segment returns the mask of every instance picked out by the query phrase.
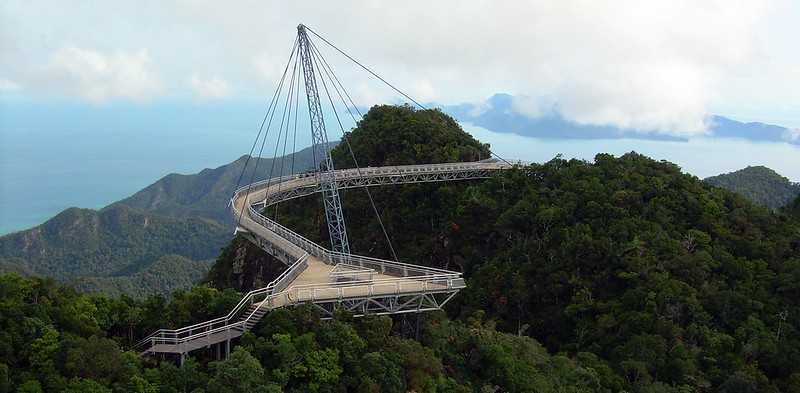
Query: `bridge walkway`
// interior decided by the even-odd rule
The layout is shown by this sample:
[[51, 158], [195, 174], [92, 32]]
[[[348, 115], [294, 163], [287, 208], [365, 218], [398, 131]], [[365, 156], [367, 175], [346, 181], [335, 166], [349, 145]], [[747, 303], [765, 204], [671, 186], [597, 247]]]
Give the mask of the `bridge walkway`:
[[[439, 309], [466, 285], [461, 273], [452, 271], [356, 255], [332, 252], [283, 226], [261, 213], [266, 207], [291, 199], [320, 192], [319, 176], [311, 175], [291, 175], [251, 184], [236, 191], [231, 201], [232, 213], [238, 224], [236, 231], [289, 266], [280, 276], [266, 287], [249, 292], [228, 315], [179, 329], [160, 329], [134, 345], [141, 355], [164, 353], [180, 354], [182, 360], [187, 352], [225, 342], [230, 349], [230, 342], [254, 326], [271, 309], [302, 304], [312, 304], [322, 312], [324, 318], [332, 317], [336, 307], [342, 307], [356, 315], [419, 312]], [[335, 175], [340, 188], [477, 179], [485, 179], [498, 171], [508, 169], [512, 165], [493, 161], [480, 162], [399, 166], [336, 170]], [[337, 270], [337, 266], [347, 266]]]

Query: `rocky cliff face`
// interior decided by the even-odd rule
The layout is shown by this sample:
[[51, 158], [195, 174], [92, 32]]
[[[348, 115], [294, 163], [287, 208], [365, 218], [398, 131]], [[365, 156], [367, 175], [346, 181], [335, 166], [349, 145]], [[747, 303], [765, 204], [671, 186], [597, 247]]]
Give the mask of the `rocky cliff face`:
[[244, 238], [239, 236], [226, 246], [208, 274], [206, 281], [214, 287], [219, 289], [232, 288], [242, 292], [264, 287], [286, 268], [284, 264]]

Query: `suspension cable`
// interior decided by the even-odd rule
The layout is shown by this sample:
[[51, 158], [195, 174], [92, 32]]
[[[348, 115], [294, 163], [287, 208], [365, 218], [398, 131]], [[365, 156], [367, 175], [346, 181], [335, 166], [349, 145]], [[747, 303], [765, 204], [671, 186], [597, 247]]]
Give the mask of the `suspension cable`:
[[329, 41], [313, 30], [305, 26], [306, 29], [343, 55], [362, 68], [383, 82], [397, 92], [406, 98], [413, 102], [418, 106], [423, 109], [427, 109], [427, 108], [399, 89], [390, 83], [367, 67], [356, 60], [348, 54], [342, 50], [337, 47]]
[[[274, 177], [274, 171], [277, 158], [277, 153], [280, 146], [280, 141], [284, 128], [284, 122], [286, 125], [286, 133], [288, 134], [289, 119], [291, 118], [291, 108], [290, 101], [293, 95], [293, 91], [295, 82], [295, 78], [297, 75], [297, 64], [299, 63], [295, 57], [295, 65], [293, 65], [293, 71], [289, 85], [289, 89], [287, 93], [283, 111], [281, 115], [281, 120], [274, 150], [269, 177], [267, 183], [267, 189], [269, 189], [272, 183]], [[282, 182], [278, 182], [278, 193], [280, 193]], [[280, 161], [283, 163], [283, 156]], [[277, 204], [276, 205], [276, 216], [277, 214]], [[278, 175], [281, 176], [282, 172]]]
[[[342, 136], [346, 143], [357, 172], [361, 177], [361, 170], [355, 156], [351, 145], [334, 105], [324, 77], [322, 77], [323, 86], [332, 108], [335, 116], [342, 132]], [[374, 213], [385, 237], [390, 250], [394, 259], [399, 262], [398, 258], [390, 238], [383, 223], [381, 216], [375, 204], [369, 188], [365, 186], [363, 188], [366, 192]], [[329, 80], [347, 109], [354, 122], [357, 122], [333, 80], [324, 65], [320, 64], [326, 76], [328, 76]], [[321, 54], [317, 52], [312, 42], [311, 47], [312, 58], [316, 59], [321, 58]], [[321, 61], [315, 61], [319, 64]]]
[[[248, 164], [251, 158], [261, 134], [263, 128], [276, 97], [278, 93], [278, 89], [276, 85], [276, 89], [269, 103], [268, 108], [260, 124], [258, 133], [254, 141], [238, 179], [236, 185], [235, 189], [238, 189]], [[291, 52], [293, 54], [297, 45], [297, 38], [296, 38], [293, 45]], [[291, 59], [291, 54], [289, 60], [287, 63], [287, 69]], [[285, 76], [285, 70], [284, 73]]]
[[[263, 130], [268, 117], [270, 117], [270, 124], [271, 122], [270, 112], [273, 112], [274, 105], [281, 90], [289, 66], [296, 52], [298, 44], [298, 38], [296, 37], [292, 47], [291, 51], [281, 78], [268, 107], [260, 125], [259, 130], [241, 172], [235, 189], [238, 189], [239, 186], [249, 163], [253, 156], [253, 153]], [[256, 160], [256, 162], [250, 182], [248, 185], [246, 195], [248, 195], [252, 185], [252, 181], [257, 170], [259, 160]], [[240, 224], [242, 216], [245, 209], [245, 205], [240, 212], [236, 222], [237, 226]], [[269, 131], [269, 125], [267, 125], [267, 134]], [[247, 197], [244, 204], [247, 205]], [[263, 151], [263, 142], [261, 148]]]
[[299, 102], [300, 78], [298, 77], [296, 82], [295, 97], [295, 107], [294, 130], [293, 134], [292, 157], [290, 173], [293, 174], [295, 173], [295, 157], [297, 152], [296, 149], [296, 144], [297, 130], [299, 107]]
[[[305, 26], [306, 30], [309, 31], [324, 42], [354, 63], [362, 68], [392, 89], [406, 98], [425, 111], [427, 108], [404, 92], [387, 81], [382, 77], [355, 59], [347, 53], [307, 26]], [[487, 149], [490, 154], [509, 165], [513, 165], [512, 164], [488, 148]]]
[[[359, 117], [363, 119], [363, 115], [348, 93], [339, 79], [333, 71], [332, 67], [328, 63], [322, 54], [316, 46], [313, 41], [310, 41], [312, 47], [317, 53], [317, 54], [329, 71], [344, 94], [355, 111], [358, 113]], [[348, 103], [345, 103], [346, 108]], [[350, 117], [353, 117], [352, 112]], [[349, 113], [349, 106], [348, 111]]]
[[[264, 147], [267, 142], [267, 137], [269, 136], [269, 132], [272, 128], [272, 121], [275, 116], [275, 112], [277, 109], [277, 99], [276, 101], [276, 105], [273, 105], [272, 109], [272, 113], [270, 113], [269, 118], [267, 122], [267, 132], [264, 133], [264, 137], [261, 141], [261, 147], [258, 152], [258, 159], [252, 174], [250, 177], [250, 185], [252, 185], [257, 173], [259, 164], [261, 163], [261, 158], [264, 151]], [[289, 63], [286, 64], [286, 67], [283, 72], [279, 86], [279, 92], [283, 90], [283, 85], [286, 79], [286, 73], [292, 60], [292, 57], [289, 57]], [[249, 185], [247, 191], [249, 196], [250, 191], [250, 187]], [[241, 212], [238, 217], [241, 221]], [[293, 57], [296, 53], [296, 51], [292, 53]]]

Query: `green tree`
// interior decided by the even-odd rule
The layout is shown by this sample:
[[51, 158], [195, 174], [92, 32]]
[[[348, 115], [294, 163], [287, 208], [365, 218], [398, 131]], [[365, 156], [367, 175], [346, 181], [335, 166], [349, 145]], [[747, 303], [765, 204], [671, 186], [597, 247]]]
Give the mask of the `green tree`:
[[381, 352], [372, 352], [365, 354], [361, 362], [362, 368], [361, 380], [360, 385], [362, 390], [370, 390], [377, 389], [377, 391], [388, 393], [401, 393], [406, 391], [405, 384], [404, 371], [401, 366], [394, 361], [390, 359], [390, 355], [385, 354]]
[[159, 386], [150, 382], [144, 378], [138, 375], [133, 375], [129, 381], [127, 387], [127, 391], [133, 393], [159, 393]]
[[105, 385], [110, 385], [114, 383], [127, 383], [133, 375], [138, 374], [138, 357], [132, 353], [123, 353], [116, 342], [110, 339], [92, 336], [87, 339], [79, 337], [70, 339], [65, 342], [66, 352], [64, 367], [67, 376], [84, 378], [99, 381]]
[[19, 385], [16, 391], [18, 393], [42, 393], [43, 391], [39, 382], [35, 380], [29, 380]]
[[210, 363], [209, 367], [213, 371], [213, 375], [208, 384], [208, 391], [221, 393], [238, 392], [263, 392], [268, 391], [264, 379], [264, 370], [256, 358], [244, 349], [239, 347], [232, 352], [229, 358], [223, 361], [215, 362]]
[[73, 378], [62, 392], [67, 393], [110, 393], [113, 391], [107, 388], [93, 380], [89, 379]]

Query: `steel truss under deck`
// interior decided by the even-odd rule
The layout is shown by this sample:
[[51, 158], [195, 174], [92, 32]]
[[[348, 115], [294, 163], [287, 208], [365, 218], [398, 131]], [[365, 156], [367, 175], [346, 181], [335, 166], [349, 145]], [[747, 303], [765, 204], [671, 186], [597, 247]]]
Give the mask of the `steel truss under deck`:
[[[490, 178], [498, 169], [480, 166], [473, 166], [466, 163], [461, 165], [441, 164], [389, 167], [369, 168], [342, 170], [337, 171], [336, 180], [338, 189], [344, 189], [364, 187], [420, 183], [465, 180], [482, 179]], [[290, 187], [268, 195], [258, 204], [262, 207], [268, 206], [291, 199], [302, 197], [323, 191], [319, 184], [310, 184], [302, 187]], [[301, 174], [294, 178], [300, 178], [313, 175]]]
[[321, 319], [332, 319], [337, 310], [343, 310], [352, 314], [356, 317], [368, 315], [383, 315], [409, 313], [415, 313], [439, 310], [457, 294], [458, 290], [434, 292], [388, 296], [373, 296], [341, 300], [316, 301], [311, 303], [322, 314]]

